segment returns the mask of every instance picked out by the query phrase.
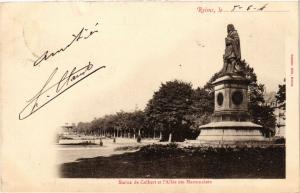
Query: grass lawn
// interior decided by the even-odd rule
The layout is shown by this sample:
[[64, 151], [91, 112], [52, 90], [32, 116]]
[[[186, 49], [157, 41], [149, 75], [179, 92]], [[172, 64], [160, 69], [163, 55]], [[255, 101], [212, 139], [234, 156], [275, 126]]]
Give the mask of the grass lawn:
[[179, 148], [172, 144], [170, 145], [148, 145], [135, 152], [121, 154], [108, 157], [101, 157], [79, 159], [75, 162], [65, 163], [60, 165], [60, 173], [62, 178], [220, 178], [265, 178], [269, 179], [278, 178], [285, 178], [285, 147], [249, 148], [245, 147], [235, 148], [226, 148], [194, 147]]

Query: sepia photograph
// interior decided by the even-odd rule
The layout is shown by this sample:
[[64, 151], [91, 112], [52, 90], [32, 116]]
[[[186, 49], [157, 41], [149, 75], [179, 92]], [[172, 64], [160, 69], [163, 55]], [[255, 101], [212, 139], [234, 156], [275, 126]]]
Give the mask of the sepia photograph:
[[252, 1], [107, 1], [61, 2], [1, 2], [0, 32], [2, 36], [0, 46], [0, 108], [0, 152], [0, 192], [145, 192], [149, 193], [178, 192], [225, 192], [263, 192], [270, 193], [299, 192], [299, 121], [298, 2]]
[[[111, 114], [105, 114], [86, 122], [66, 123], [61, 126], [61, 131], [57, 137], [58, 156], [61, 177], [72, 178], [285, 178], [285, 114], [286, 90], [283, 60], [283, 55], [278, 55], [276, 63], [272, 64], [274, 71], [279, 72], [269, 80], [268, 85], [259, 82], [259, 78], [254, 67], [259, 64], [250, 65], [242, 55], [241, 47], [247, 47], [247, 41], [242, 46], [240, 39], [251, 34], [239, 34], [237, 30], [233, 24], [228, 24], [224, 30], [227, 34], [224, 38], [223, 55], [215, 55], [222, 63], [214, 66], [218, 67], [205, 84], [194, 87], [187, 77], [185, 80], [176, 79], [162, 82], [153, 95], [142, 108], [133, 105], [134, 110], [130, 111], [121, 110]], [[197, 41], [194, 46], [199, 46], [199, 52], [206, 47]], [[283, 38], [280, 42], [275, 42], [279, 50], [283, 45]], [[190, 68], [182, 62], [176, 68]], [[260, 53], [256, 53], [256, 58], [264, 58]], [[210, 44], [210, 39], [206, 38], [205, 43]], [[140, 89], [137, 85], [133, 84], [134, 89]], [[133, 104], [135, 100], [133, 91], [132, 98]], [[267, 74], [269, 69], [260, 74]], [[198, 71], [199, 77], [204, 72]], [[208, 45], [206, 49], [214, 49]], [[259, 38], [253, 35], [253, 39]], [[70, 75], [72, 79], [76, 75]]]

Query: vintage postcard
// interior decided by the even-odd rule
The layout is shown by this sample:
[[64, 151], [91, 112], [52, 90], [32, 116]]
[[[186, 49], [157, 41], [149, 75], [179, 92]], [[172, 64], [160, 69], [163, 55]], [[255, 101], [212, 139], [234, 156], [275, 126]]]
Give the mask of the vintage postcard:
[[0, 3], [0, 121], [1, 151], [0, 164], [0, 192], [174, 192], [178, 193], [193, 192], [251, 192], [294, 193], [299, 192], [299, 60], [298, 1], [121, 1], [75, 2], [60, 2]]

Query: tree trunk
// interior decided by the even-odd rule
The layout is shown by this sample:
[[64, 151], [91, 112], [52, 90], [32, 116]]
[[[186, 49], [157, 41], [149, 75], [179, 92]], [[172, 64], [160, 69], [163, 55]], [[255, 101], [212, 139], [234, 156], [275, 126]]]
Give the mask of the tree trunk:
[[159, 138], [161, 141], [162, 137], [162, 132], [160, 130], [160, 136]]
[[171, 143], [172, 141], [172, 133], [169, 134], [169, 138], [168, 142]]

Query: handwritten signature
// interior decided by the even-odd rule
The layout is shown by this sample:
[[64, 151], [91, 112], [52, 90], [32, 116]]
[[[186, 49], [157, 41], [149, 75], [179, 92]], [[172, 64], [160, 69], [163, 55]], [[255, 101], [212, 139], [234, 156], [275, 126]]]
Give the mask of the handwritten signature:
[[[89, 29], [84, 27], [75, 35], [76, 34], [72, 34], [73, 38], [70, 43], [68, 43], [65, 47], [61, 48], [54, 52], [49, 52], [48, 50], [46, 51], [39, 57], [34, 61], [33, 66], [37, 66], [38, 65], [42, 62], [47, 60], [51, 57], [53, 57], [57, 54], [65, 51], [72, 45], [76, 42], [80, 41], [78, 40], [86, 39], [90, 38], [93, 34], [98, 32], [98, 30], [97, 29], [89, 31]], [[98, 23], [96, 23], [95, 26], [96, 28], [98, 25]]]
[[75, 66], [69, 73], [68, 69], [59, 80], [59, 81], [55, 83], [50, 85], [52, 81], [58, 70], [58, 67], [56, 67], [49, 77], [46, 82], [43, 86], [31, 99], [27, 101], [28, 104], [23, 108], [19, 114], [19, 120], [22, 120], [30, 116], [37, 111], [69, 89], [92, 74], [96, 72], [101, 69], [105, 68], [107, 66], [101, 66], [97, 68], [94, 68], [94, 65], [90, 62], [85, 66], [79, 69], [78, 70]]

